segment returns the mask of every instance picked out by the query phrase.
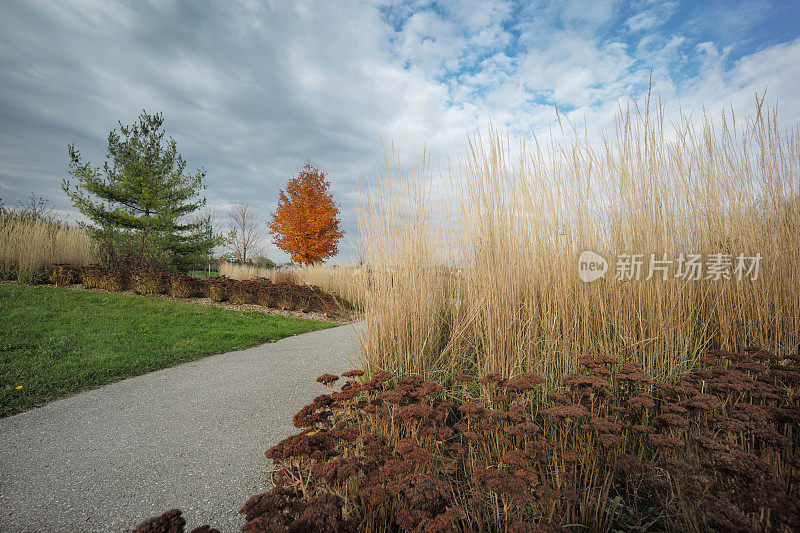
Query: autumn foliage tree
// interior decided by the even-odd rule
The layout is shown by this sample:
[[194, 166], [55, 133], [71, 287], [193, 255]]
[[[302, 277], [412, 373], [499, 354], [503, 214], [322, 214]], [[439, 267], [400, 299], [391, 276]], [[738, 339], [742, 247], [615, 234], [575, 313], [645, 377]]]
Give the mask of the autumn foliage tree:
[[278, 206], [267, 225], [276, 245], [290, 255], [293, 262], [303, 264], [316, 263], [336, 254], [338, 242], [343, 234], [339, 227], [340, 221], [337, 217], [339, 210], [329, 190], [330, 184], [325, 178], [325, 173], [308, 163], [301, 170], [298, 176], [289, 180], [285, 189], [280, 191]]

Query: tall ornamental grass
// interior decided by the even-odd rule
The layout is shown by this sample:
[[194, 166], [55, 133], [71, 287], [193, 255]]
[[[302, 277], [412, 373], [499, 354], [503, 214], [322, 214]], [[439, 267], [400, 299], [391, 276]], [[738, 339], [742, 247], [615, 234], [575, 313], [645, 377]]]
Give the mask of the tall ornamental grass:
[[366, 282], [366, 269], [356, 266], [345, 266], [316, 264], [294, 267], [292, 271], [296, 278], [301, 282], [308, 285], [320, 287], [325, 292], [336, 295], [359, 308], [363, 307], [364, 293]]
[[219, 269], [220, 276], [225, 276], [232, 279], [239, 280], [249, 280], [259, 278], [264, 278], [269, 279], [274, 283], [278, 271], [274, 269], [261, 268], [256, 266], [245, 264], [237, 264], [225, 262], [220, 264]]
[[[776, 113], [759, 102], [753, 119], [737, 120], [731, 113], [716, 121], [705, 115], [698, 123], [683, 115], [670, 122], [660, 107], [653, 112], [636, 107], [618, 112], [615, 128], [594, 144], [560, 117], [551, 139], [517, 143], [493, 130], [470, 139], [469, 151], [436, 176], [419, 169], [404, 174], [387, 162], [387, 173], [373, 182], [363, 182], [359, 221], [368, 271], [364, 284], [365, 317], [363, 358], [368, 369], [420, 374], [447, 384], [456, 373], [516, 375], [539, 372], [551, 386], [576, 367], [580, 355], [603, 355], [641, 364], [648, 375], [669, 380], [688, 370], [706, 349], [737, 349], [754, 344], [777, 353], [793, 353], [800, 341], [800, 146], [797, 129], [781, 130]], [[730, 279], [685, 279], [676, 277], [680, 255], [700, 254], [707, 268], [712, 253], [731, 258]], [[610, 262], [605, 277], [587, 284], [579, 277], [578, 258], [585, 249], [600, 254]], [[620, 254], [644, 254], [641, 279], [615, 279]], [[733, 273], [738, 255], [762, 257], [757, 279], [739, 278]], [[649, 256], [673, 261], [664, 280], [660, 271], [647, 281]]]
[[23, 282], [34, 283], [40, 280], [44, 273], [51, 265], [66, 264], [77, 266], [84, 266], [96, 260], [97, 256], [96, 247], [89, 237], [82, 229], [64, 224], [58, 224], [43, 220], [35, 221], [8, 215], [0, 216], [0, 279], [16, 279]]

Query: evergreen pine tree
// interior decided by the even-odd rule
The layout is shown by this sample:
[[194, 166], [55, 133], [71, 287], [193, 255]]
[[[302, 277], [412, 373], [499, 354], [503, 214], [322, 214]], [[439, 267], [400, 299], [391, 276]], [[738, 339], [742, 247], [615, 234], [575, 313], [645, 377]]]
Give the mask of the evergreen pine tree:
[[171, 267], [183, 270], [201, 263], [215, 241], [203, 232], [207, 221], [190, 215], [205, 204], [205, 198], [200, 196], [206, 171], [200, 169], [193, 174], [185, 173], [186, 162], [178, 152], [174, 138], [165, 139], [162, 114], [150, 115], [143, 111], [136, 123], [130, 126], [120, 125], [119, 133], [115, 130], [110, 132], [108, 138], [108, 153], [102, 169], [82, 160], [80, 152], [69, 144], [69, 174], [77, 182], [74, 187], [65, 178], [63, 188], [77, 209], [93, 223], [85, 227], [100, 245], [103, 262], [127, 271], [142, 266]]

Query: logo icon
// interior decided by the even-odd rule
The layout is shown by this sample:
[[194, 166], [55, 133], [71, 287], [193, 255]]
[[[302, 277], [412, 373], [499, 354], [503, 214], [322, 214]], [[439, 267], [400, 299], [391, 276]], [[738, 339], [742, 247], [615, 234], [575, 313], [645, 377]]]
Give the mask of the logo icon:
[[603, 277], [608, 269], [608, 264], [604, 257], [592, 251], [586, 250], [580, 253], [578, 260], [578, 272], [581, 280], [588, 283], [594, 281]]

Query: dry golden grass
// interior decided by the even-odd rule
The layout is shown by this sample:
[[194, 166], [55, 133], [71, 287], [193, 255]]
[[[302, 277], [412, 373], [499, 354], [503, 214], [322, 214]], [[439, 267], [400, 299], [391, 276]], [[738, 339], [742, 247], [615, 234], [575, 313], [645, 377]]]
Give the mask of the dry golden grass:
[[[666, 380], [688, 369], [707, 348], [737, 349], [754, 344], [778, 353], [794, 352], [800, 340], [800, 239], [800, 138], [797, 130], [780, 131], [775, 113], [759, 103], [755, 118], [737, 124], [729, 114], [716, 123], [706, 116], [698, 126], [684, 117], [670, 126], [662, 111], [619, 111], [615, 132], [604, 136], [601, 145], [592, 145], [576, 132], [532, 147], [514, 143], [493, 131], [470, 140], [470, 151], [432, 181], [423, 169], [403, 175], [387, 161], [387, 174], [375, 182], [362, 182], [359, 221], [366, 263], [364, 357], [367, 367], [442, 379], [460, 372], [517, 374], [538, 371], [553, 385], [566, 371], [575, 369], [580, 355], [607, 355], [641, 363], [649, 374]], [[615, 281], [614, 260], [621, 253], [654, 254], [674, 260], [682, 253], [710, 254], [763, 255], [758, 280], [665, 280]], [[605, 279], [585, 284], [578, 276], [578, 254], [591, 249], [610, 260]], [[425, 190], [425, 184], [441, 183], [449, 195]]]
[[44, 221], [33, 221], [0, 215], [0, 277], [7, 278], [20, 276], [24, 277], [27, 273], [56, 264], [70, 264], [76, 266], [84, 266], [96, 260], [96, 248], [89, 237], [81, 228], [65, 225], [57, 225]]
[[232, 279], [241, 280], [247, 280], [259, 278], [264, 278], [269, 279], [274, 282], [279, 270], [273, 269], [260, 268], [255, 266], [244, 264], [222, 263], [219, 268], [219, 274]]
[[363, 306], [365, 286], [366, 288], [365, 271], [362, 267], [355, 267], [321, 264], [296, 267], [291, 270], [298, 280], [305, 284], [318, 286], [325, 292], [336, 295], [350, 302], [357, 307]]

